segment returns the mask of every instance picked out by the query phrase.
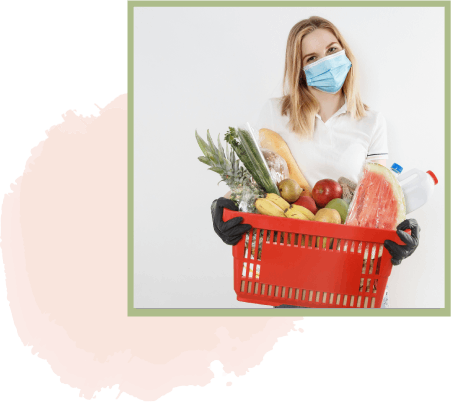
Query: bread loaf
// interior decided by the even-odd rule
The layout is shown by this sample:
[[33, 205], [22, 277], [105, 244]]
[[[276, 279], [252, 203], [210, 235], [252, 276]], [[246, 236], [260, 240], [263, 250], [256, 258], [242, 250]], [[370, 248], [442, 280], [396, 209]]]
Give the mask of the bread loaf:
[[291, 153], [290, 149], [286, 143], [279, 134], [269, 129], [263, 128], [259, 130], [260, 144], [262, 148], [268, 149], [280, 155], [286, 162], [288, 166], [290, 178], [296, 181], [304, 191], [303, 190], [302, 195], [311, 195], [311, 188], [303, 175]]

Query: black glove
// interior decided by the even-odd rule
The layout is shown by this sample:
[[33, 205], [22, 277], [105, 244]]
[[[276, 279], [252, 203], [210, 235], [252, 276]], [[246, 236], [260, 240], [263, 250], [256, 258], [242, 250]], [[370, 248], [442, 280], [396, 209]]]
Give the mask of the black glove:
[[225, 243], [229, 245], [236, 245], [241, 239], [243, 234], [252, 228], [252, 226], [248, 224], [241, 224], [243, 217], [236, 217], [226, 222], [223, 221], [223, 209], [226, 208], [230, 210], [238, 211], [238, 209], [232, 200], [222, 197], [213, 202], [212, 207], [212, 217], [214, 230], [223, 241]]
[[[393, 265], [399, 265], [402, 261], [404, 259], [410, 256], [415, 251], [419, 244], [419, 234], [421, 229], [415, 219], [406, 219], [397, 226], [397, 233], [401, 241], [405, 242], [405, 245], [399, 245], [394, 242], [390, 240], [385, 240], [384, 245], [387, 249], [393, 258], [391, 260]], [[411, 235], [410, 235], [402, 230], [411, 229]]]

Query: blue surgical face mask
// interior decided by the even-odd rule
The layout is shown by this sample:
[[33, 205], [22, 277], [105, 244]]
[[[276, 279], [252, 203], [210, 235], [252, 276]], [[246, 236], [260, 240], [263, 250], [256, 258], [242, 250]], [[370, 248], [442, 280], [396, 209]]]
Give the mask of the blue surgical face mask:
[[313, 63], [306, 66], [303, 69], [306, 75], [308, 86], [312, 86], [321, 91], [331, 93], [336, 93], [341, 89], [343, 85], [349, 70], [352, 64], [345, 54], [345, 49], [328, 56], [322, 58]]

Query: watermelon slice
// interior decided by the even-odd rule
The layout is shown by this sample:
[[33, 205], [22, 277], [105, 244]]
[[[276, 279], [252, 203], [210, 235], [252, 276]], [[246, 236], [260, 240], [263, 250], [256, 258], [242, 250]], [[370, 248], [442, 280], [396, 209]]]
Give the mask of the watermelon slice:
[[[391, 170], [377, 163], [370, 162], [365, 164], [352, 201], [350, 205], [347, 218], [345, 222], [346, 225], [357, 226], [390, 230], [396, 230], [397, 225], [406, 219], [406, 206], [403, 192], [397, 178]], [[366, 249], [364, 258], [367, 257], [368, 250]], [[372, 258], [374, 258], [375, 251], [373, 248]], [[382, 248], [380, 254], [382, 254]]]

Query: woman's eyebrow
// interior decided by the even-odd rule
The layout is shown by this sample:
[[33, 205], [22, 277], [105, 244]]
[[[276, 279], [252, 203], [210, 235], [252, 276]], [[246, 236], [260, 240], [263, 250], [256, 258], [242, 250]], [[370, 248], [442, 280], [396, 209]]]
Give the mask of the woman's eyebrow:
[[[338, 42], [334, 42], [330, 43], [330, 44], [326, 46], [326, 49], [330, 47], [330, 46], [334, 44], [338, 44]], [[304, 59], [309, 56], [314, 55], [316, 55], [315, 51], [314, 53], [311, 53], [305, 56], [304, 55]]]

